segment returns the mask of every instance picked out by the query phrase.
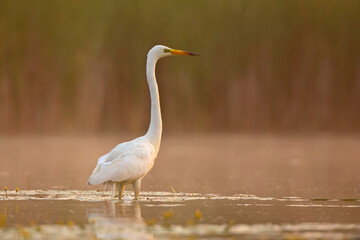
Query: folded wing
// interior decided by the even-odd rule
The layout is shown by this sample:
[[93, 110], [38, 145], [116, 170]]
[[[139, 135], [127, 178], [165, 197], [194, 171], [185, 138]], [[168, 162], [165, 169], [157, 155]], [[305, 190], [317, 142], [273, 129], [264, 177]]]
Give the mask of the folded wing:
[[119, 182], [130, 182], [143, 176], [151, 169], [155, 156], [155, 152], [154, 148], [146, 139], [142, 138], [137, 138], [135, 140], [121, 144], [115, 147], [112, 151], [105, 155], [99, 158], [98, 163], [96, 167], [88, 180], [88, 184], [94, 185], [103, 183], [108, 181]]

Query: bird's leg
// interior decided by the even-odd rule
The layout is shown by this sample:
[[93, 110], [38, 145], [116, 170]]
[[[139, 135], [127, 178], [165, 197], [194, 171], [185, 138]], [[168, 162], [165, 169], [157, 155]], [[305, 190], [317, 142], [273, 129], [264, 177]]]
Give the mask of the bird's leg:
[[125, 186], [127, 185], [119, 183], [118, 186], [118, 199], [120, 200], [122, 198], [124, 190], [125, 190]]
[[115, 198], [116, 190], [116, 183], [113, 183], [112, 190], [111, 198], [114, 199]]
[[115, 188], [114, 197], [116, 200], [118, 193], [118, 192], [120, 185], [119, 183], [114, 183]]
[[103, 196], [104, 196], [105, 191], [107, 187], [108, 182], [106, 182], [104, 183]]
[[141, 186], [141, 180], [140, 178], [136, 180], [133, 182], [133, 187], [135, 196], [135, 200], [138, 200], [139, 198], [139, 194]]

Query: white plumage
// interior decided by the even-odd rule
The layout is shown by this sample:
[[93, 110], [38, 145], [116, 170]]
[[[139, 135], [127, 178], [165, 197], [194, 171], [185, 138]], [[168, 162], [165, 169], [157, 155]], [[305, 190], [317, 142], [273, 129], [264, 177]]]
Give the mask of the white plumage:
[[88, 180], [88, 185], [95, 185], [105, 183], [114, 183], [118, 188], [118, 197], [121, 198], [126, 184], [132, 183], [134, 188], [135, 199], [138, 199], [141, 185], [141, 180], [152, 168], [160, 146], [162, 131], [162, 123], [158, 88], [155, 75], [155, 67], [158, 60], [163, 57], [173, 55], [198, 55], [196, 54], [179, 50], [172, 49], [158, 44], [149, 51], [147, 59], [146, 72], [151, 98], [151, 119], [148, 131], [144, 136], [137, 138], [131, 141], [122, 143], [118, 145], [108, 153], [99, 158], [95, 168]]
[[152, 144], [143, 136], [129, 142], [125, 142], [118, 145], [107, 154], [99, 158], [98, 163], [88, 181], [91, 185], [101, 184], [108, 181], [113, 182], [118, 182], [131, 183], [137, 179], [146, 175], [151, 169], [154, 163], [154, 159], [156, 158], [156, 153]]

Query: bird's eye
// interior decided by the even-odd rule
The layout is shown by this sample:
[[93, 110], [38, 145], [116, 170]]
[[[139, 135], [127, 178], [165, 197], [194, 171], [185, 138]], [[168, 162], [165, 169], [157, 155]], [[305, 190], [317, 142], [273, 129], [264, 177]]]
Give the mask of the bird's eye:
[[170, 53], [172, 51], [169, 49], [164, 49], [164, 53]]

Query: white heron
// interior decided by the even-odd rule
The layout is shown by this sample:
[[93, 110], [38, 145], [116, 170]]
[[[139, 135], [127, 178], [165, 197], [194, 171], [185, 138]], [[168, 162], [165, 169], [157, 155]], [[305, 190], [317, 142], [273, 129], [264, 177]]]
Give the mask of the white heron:
[[158, 60], [163, 57], [174, 55], [183, 55], [194, 56], [198, 54], [185, 51], [173, 49], [160, 45], [155, 45], [149, 52], [147, 56], [146, 70], [147, 80], [149, 87], [151, 98], [151, 118], [148, 130], [145, 135], [128, 142], [125, 142], [118, 145], [108, 153], [98, 159], [98, 163], [88, 180], [88, 185], [92, 185], [112, 183], [118, 188], [118, 196], [121, 200], [126, 184], [132, 184], [136, 200], [138, 199], [141, 186], [141, 180], [151, 169], [157, 156], [160, 146], [162, 131], [162, 123], [159, 94], [155, 74], [155, 67]]

